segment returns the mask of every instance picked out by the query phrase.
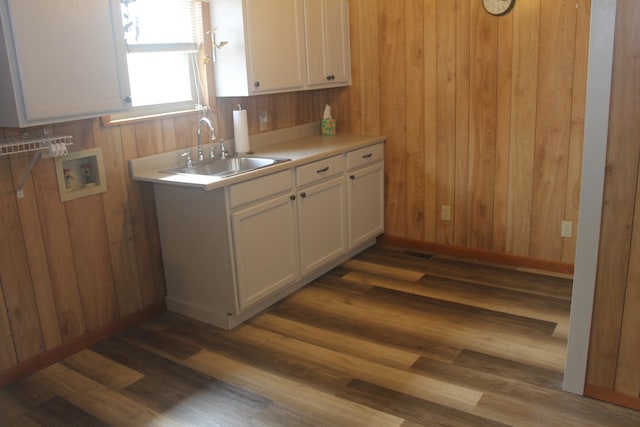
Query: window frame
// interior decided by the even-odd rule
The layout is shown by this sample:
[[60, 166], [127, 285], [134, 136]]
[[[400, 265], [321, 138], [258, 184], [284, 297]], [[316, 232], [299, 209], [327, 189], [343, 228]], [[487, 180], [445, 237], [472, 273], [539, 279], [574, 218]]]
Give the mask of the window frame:
[[[180, 115], [206, 112], [210, 111], [207, 88], [208, 78], [206, 71], [207, 57], [205, 53], [207, 38], [203, 37], [194, 43], [184, 43], [126, 44], [126, 53], [155, 53], [165, 52], [169, 53], [182, 52], [188, 55], [190, 82], [192, 99], [187, 101], [164, 103], [135, 107], [131, 106], [128, 110], [101, 117], [101, 121], [103, 125], [123, 124], [128, 122], [175, 116]], [[198, 31], [202, 31], [202, 34], [207, 34], [209, 25], [205, 18], [208, 14], [208, 4], [200, 2], [200, 16], [198, 20], [202, 26]]]

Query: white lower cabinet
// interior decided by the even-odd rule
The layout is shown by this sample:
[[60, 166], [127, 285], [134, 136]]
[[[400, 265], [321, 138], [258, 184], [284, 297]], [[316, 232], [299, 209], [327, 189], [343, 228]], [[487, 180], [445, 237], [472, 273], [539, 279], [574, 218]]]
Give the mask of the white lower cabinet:
[[298, 269], [298, 252], [297, 245], [298, 237], [296, 225], [296, 206], [290, 195], [286, 194], [232, 213], [231, 220], [239, 303], [240, 311], [247, 308], [295, 281], [299, 278]]
[[381, 143], [322, 159], [290, 169], [274, 173], [208, 192], [191, 188], [162, 184], [154, 185], [167, 286], [167, 305], [168, 309], [226, 329], [232, 328], [374, 243], [375, 237], [383, 231], [383, 151]]
[[347, 179], [348, 221], [349, 249], [353, 248], [382, 233], [384, 229], [384, 180], [383, 143], [347, 153]]
[[303, 275], [309, 273], [343, 254], [346, 250], [346, 230], [345, 187], [344, 180], [342, 176], [310, 187], [298, 192], [298, 219], [300, 234], [300, 248], [301, 270]]

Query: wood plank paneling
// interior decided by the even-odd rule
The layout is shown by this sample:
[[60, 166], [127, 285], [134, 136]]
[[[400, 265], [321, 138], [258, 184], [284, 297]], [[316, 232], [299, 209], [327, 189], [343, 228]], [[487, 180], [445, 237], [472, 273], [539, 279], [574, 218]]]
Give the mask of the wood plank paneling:
[[562, 239], [560, 235], [560, 228], [564, 213], [568, 170], [568, 159], [570, 142], [573, 75], [577, 9], [575, 0], [541, 0], [541, 9], [539, 59], [538, 96], [534, 158], [533, 190], [531, 225], [530, 255], [539, 258], [560, 260], [562, 256]]
[[620, 336], [620, 349], [616, 371], [615, 390], [624, 394], [640, 398], [640, 350], [640, 309], [640, 270], [640, 243], [640, 168], [638, 168], [639, 175], [636, 181], [636, 189], [633, 228], [629, 258], [629, 266], [626, 281], [626, 288]]
[[510, 139], [511, 127], [511, 106], [513, 63], [513, 12], [498, 21], [497, 81], [496, 140], [494, 205], [493, 210], [493, 226], [492, 231], [493, 239], [492, 250], [501, 253], [506, 253], [507, 215], [509, 184], [509, 156], [511, 143]]
[[378, 16], [378, 9], [385, 0], [361, 0], [361, 10], [359, 14], [361, 27], [360, 32], [356, 35], [360, 40], [360, 66], [362, 70], [361, 110], [356, 110], [353, 114], [362, 114], [362, 127], [359, 132], [378, 134], [382, 132], [381, 125], [381, 117], [387, 112], [387, 108], [381, 103], [381, 87], [380, 82], [383, 77], [379, 56], [382, 42], [379, 37], [380, 27]]
[[44, 350], [44, 344], [35, 296], [31, 282], [25, 245], [22, 239], [20, 220], [15, 195], [9, 160], [3, 158], [0, 162], [0, 280], [3, 286], [3, 294], [6, 310], [6, 314], [11, 330], [13, 345], [18, 361], [24, 361]]
[[435, 241], [438, 214], [437, 185], [437, 25], [437, 3], [432, 1], [426, 1], [424, 7], [424, 24], [425, 90], [424, 94], [425, 100], [424, 166], [425, 192], [424, 223], [424, 239], [428, 241]]
[[49, 268], [50, 279], [63, 342], [67, 341], [82, 335], [86, 332], [86, 327], [75, 267], [68, 222], [64, 205], [60, 201], [54, 164], [52, 160], [48, 161], [40, 161], [33, 170], [32, 177], [35, 186], [38, 202], [38, 210], [40, 214], [40, 229], [43, 237]]
[[127, 182], [127, 168], [125, 164], [119, 128], [107, 128], [99, 126], [98, 121], [93, 121], [93, 131], [97, 148], [101, 148], [103, 156], [107, 186], [110, 190], [102, 195], [104, 214], [106, 225], [113, 278], [118, 301], [119, 314], [124, 315], [132, 312], [143, 306], [140, 280], [137, 265], [137, 255], [134, 242], [133, 229], [129, 204]]
[[[571, 136], [569, 150], [567, 185], [567, 190], [564, 214], [564, 219], [578, 225], [578, 214], [580, 202], [580, 185], [582, 169], [584, 130], [585, 119], [587, 75], [584, 71], [588, 67], [589, 45], [589, 35], [591, 8], [591, 0], [579, 0], [577, 6], [576, 36], [574, 70]], [[577, 233], [574, 232], [572, 237], [563, 239], [562, 256], [562, 262], [573, 262], [576, 254], [576, 243]]]
[[[46, 350], [49, 350], [58, 346], [62, 343], [62, 338], [49, 273], [48, 262], [42, 234], [40, 230], [40, 219], [37, 207], [37, 199], [32, 179], [28, 179], [25, 184], [24, 191], [24, 198], [18, 202], [18, 207], [22, 232], [25, 243], [25, 247], [29, 264], [29, 269], [38, 311], [39, 318]], [[28, 156], [17, 156], [10, 159], [14, 182], [21, 182], [28, 170], [30, 160]]]
[[424, 17], [424, 0], [413, 0], [405, 3], [405, 14], [408, 18], [406, 28], [406, 41], [405, 45], [407, 61], [406, 110], [407, 147], [406, 152], [407, 184], [406, 234], [420, 240], [424, 239], [425, 215], [425, 154], [424, 150], [425, 132], [425, 76]]
[[513, 75], [511, 121], [509, 182], [506, 241], [506, 251], [511, 254], [525, 256], [529, 255], [529, 245], [531, 229], [531, 223], [533, 180], [533, 166], [535, 134], [537, 91], [540, 12], [540, 0], [531, 0], [518, 5], [513, 11]]
[[[471, 74], [472, 70], [471, 45], [477, 38], [472, 26], [475, 21], [471, 17], [472, 9], [476, 11], [477, 4], [472, 7], [472, 2], [458, 1], [456, 5], [455, 91], [455, 175], [453, 213], [453, 244], [466, 246], [470, 229], [468, 221], [470, 213], [470, 202], [469, 198], [470, 182], [470, 117], [472, 105], [471, 92]], [[451, 102], [445, 99], [441, 99], [438, 104]]]
[[456, 159], [455, 145], [456, 129], [455, 125], [456, 115], [455, 102], [450, 102], [456, 99], [456, 58], [455, 54], [456, 36], [456, 2], [440, 1], [437, 4], [437, 40], [436, 44], [437, 64], [436, 76], [437, 88], [436, 97], [437, 103], [437, 137], [437, 163], [436, 167], [437, 201], [436, 241], [440, 243], [453, 243], [454, 228], [451, 221], [441, 220], [440, 209], [443, 206], [450, 206], [452, 211], [451, 216], [455, 219], [455, 171]]
[[[406, 20], [404, 2], [393, 2], [383, 1], [378, 3], [379, 35], [380, 45], [379, 59], [380, 75], [384, 77], [385, 84], [380, 87], [381, 121], [381, 132], [389, 137], [385, 146], [385, 229], [392, 235], [406, 235], [407, 229], [406, 213], [407, 203], [406, 157], [407, 145], [406, 123], [407, 105], [406, 91], [407, 79], [406, 75], [407, 65], [404, 49], [397, 47], [406, 45]], [[402, 175], [393, 171], [406, 171]]]
[[17, 365], [17, 358], [7, 311], [6, 307], [7, 307], [4, 297], [2, 278], [0, 276], [0, 341], [2, 344], [0, 347], [0, 370], [5, 370]]
[[497, 114], [497, 60], [498, 20], [486, 13], [480, 2], [472, 2], [471, 13], [471, 32], [473, 36], [470, 51], [471, 62], [470, 81], [469, 159], [468, 212], [466, 222], [468, 228], [467, 246], [482, 249], [491, 249], [492, 243], [494, 186]]

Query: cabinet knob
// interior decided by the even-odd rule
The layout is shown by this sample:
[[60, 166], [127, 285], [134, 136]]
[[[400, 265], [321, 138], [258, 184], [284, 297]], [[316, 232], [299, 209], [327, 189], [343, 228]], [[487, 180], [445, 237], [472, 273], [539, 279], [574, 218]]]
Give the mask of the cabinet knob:
[[299, 195], [303, 198], [307, 197], [306, 196], [306, 192], [303, 192]]
[[352, 180], [355, 180], [356, 176], [355, 178], [355, 175], [351, 175], [348, 177]]
[[292, 201], [296, 200], [296, 196], [295, 195], [291, 195], [290, 198]]
[[127, 96], [124, 98], [124, 102], [127, 104], [130, 104], [132, 101], [131, 96]]
[[258, 88], [259, 86], [260, 88], [260, 83], [261, 82], [258, 81], [254, 82], [254, 87]]

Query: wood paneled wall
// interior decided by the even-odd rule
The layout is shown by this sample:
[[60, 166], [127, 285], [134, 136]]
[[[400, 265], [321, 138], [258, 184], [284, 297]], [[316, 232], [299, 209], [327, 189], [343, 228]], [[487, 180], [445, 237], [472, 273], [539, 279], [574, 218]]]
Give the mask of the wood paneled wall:
[[586, 393], [598, 397], [602, 397], [640, 409], [640, 309], [640, 79], [640, 28], [640, 3], [636, 0], [618, 0], [616, 26], [605, 181], [605, 185], [595, 297], [588, 364]]
[[[353, 86], [350, 91], [351, 129], [355, 132], [380, 132], [388, 136], [386, 148], [386, 234], [401, 238], [438, 243], [573, 264], [575, 255], [575, 231], [577, 227], [582, 150], [590, 7], [590, 0], [518, 0], [513, 10], [505, 16], [491, 17], [483, 9], [480, 1], [458, 0], [351, 0]], [[560, 238], [561, 220], [574, 222], [574, 238]], [[441, 220], [441, 206], [451, 206], [451, 221]]]

